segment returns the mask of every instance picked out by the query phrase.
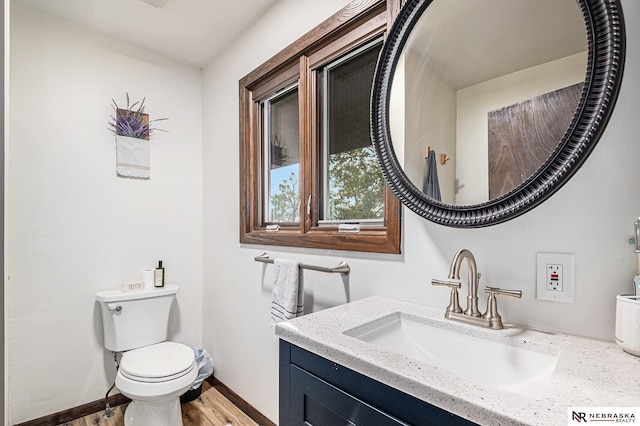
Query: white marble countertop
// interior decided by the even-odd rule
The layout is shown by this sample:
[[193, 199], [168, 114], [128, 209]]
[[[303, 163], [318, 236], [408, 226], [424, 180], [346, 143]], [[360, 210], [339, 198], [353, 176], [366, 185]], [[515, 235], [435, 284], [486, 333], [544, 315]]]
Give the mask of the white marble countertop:
[[[375, 296], [304, 316], [276, 326], [276, 335], [286, 341], [462, 417], [483, 425], [567, 425], [568, 407], [640, 407], [640, 358], [626, 353], [614, 343], [556, 333], [548, 333], [505, 324], [505, 330], [490, 330], [444, 319], [442, 310], [382, 297]], [[531, 342], [559, 353], [559, 359], [550, 381], [540, 399], [536, 399], [471, 380], [444, 369], [383, 349], [344, 334], [343, 332], [365, 323], [397, 312], [454, 323], [456, 330], [480, 337], [516, 345], [525, 341]], [[469, 357], [482, 357], [482, 353], [469, 353]]]

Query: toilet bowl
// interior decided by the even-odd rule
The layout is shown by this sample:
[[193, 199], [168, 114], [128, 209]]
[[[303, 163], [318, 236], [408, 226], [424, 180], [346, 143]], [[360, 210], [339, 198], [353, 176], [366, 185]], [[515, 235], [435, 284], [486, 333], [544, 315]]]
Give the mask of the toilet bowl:
[[157, 426], [182, 425], [179, 397], [190, 388], [196, 378], [198, 371], [193, 351], [190, 347], [175, 342], [163, 342], [123, 353], [116, 379], [116, 386], [122, 394], [132, 399], [125, 413], [125, 425], [138, 426]]
[[100, 303], [102, 313], [105, 348], [114, 352], [121, 352], [122, 356], [116, 376], [115, 385], [120, 392], [132, 400], [125, 412], [125, 426], [183, 426], [179, 397], [191, 387], [199, 373], [193, 349], [188, 346], [167, 340], [170, 307], [180, 287], [174, 285], [167, 285], [163, 288], [134, 292], [123, 292], [119, 290], [113, 290], [98, 292], [95, 299]]

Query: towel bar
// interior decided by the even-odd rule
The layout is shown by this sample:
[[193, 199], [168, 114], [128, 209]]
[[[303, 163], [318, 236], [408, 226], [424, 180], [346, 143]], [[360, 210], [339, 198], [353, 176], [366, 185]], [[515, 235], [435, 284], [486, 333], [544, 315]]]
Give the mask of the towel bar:
[[[301, 263], [299, 265], [300, 268], [317, 271], [331, 273], [350, 274], [350, 267], [347, 262], [342, 261], [335, 267], [331, 268], [312, 265]], [[270, 264], [274, 263], [274, 260], [269, 258], [268, 252], [255, 257], [254, 260], [258, 262], [266, 263]]]

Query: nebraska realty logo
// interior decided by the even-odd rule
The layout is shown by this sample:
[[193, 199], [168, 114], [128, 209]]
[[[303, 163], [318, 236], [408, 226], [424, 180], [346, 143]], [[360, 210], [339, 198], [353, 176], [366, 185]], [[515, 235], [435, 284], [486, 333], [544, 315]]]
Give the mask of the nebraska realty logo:
[[640, 423], [640, 407], [568, 407], [568, 424], [573, 425], [592, 422], [605, 423]]

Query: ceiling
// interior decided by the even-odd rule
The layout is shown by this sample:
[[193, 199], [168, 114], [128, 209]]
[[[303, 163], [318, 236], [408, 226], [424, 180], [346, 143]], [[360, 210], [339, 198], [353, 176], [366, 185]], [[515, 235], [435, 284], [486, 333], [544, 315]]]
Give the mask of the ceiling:
[[409, 50], [450, 82], [453, 88], [458, 89], [587, 50], [587, 40], [584, 20], [580, 9], [575, 0], [533, 0], [529, 1], [499, 0], [471, 1], [467, 0], [434, 0], [419, 20], [407, 43]]
[[131, 43], [150, 51], [200, 68], [213, 59], [230, 43], [234, 40], [261, 15], [279, 0], [167, 0], [163, 7], [157, 8], [140, 0], [12, 0], [13, 3], [18, 3], [75, 24], [92, 31]]

